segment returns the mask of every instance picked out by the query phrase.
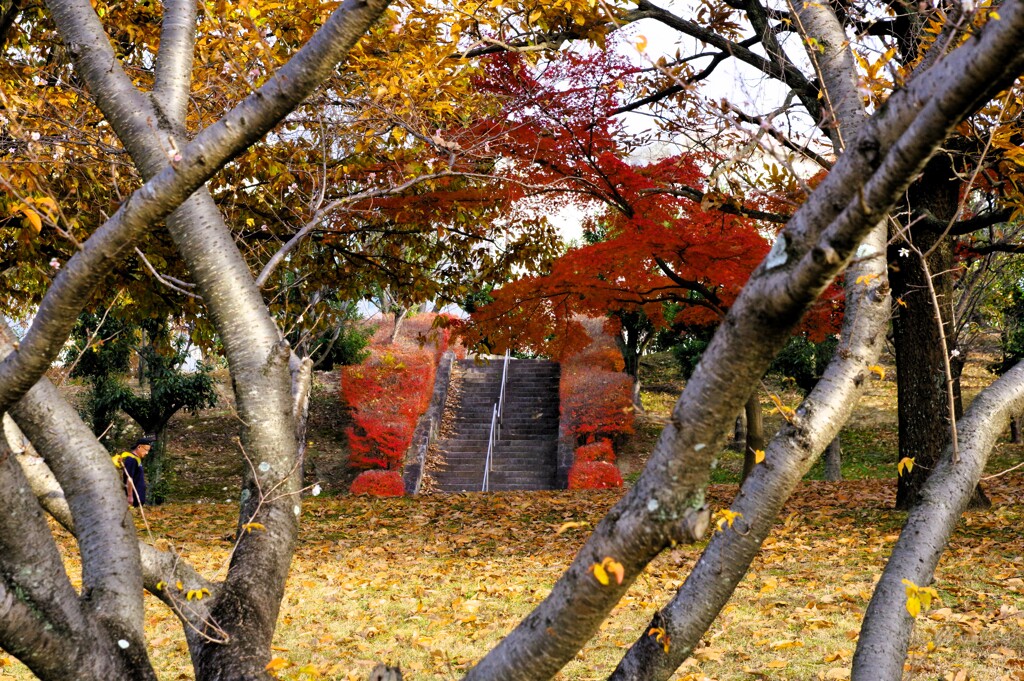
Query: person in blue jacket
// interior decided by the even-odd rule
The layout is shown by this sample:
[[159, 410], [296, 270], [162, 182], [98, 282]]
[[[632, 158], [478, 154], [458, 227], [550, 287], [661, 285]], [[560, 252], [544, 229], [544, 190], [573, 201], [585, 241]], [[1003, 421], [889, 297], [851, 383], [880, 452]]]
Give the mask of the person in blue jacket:
[[146, 504], [146, 481], [142, 461], [149, 452], [156, 438], [149, 436], [145, 436], [138, 439], [130, 452], [125, 452], [121, 457], [121, 461], [128, 504], [138, 507]]

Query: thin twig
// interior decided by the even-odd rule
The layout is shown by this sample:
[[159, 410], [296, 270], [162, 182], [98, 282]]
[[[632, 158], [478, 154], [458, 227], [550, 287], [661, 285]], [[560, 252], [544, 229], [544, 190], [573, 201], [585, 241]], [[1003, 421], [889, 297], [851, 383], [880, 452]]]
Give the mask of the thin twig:
[[997, 473], [987, 476], [981, 478], [982, 481], [987, 481], [1004, 475], [1024, 466], [1024, 462], [1021, 463]]
[[171, 289], [190, 297], [201, 300], [203, 296], [188, 291], [183, 287], [194, 287], [196, 284], [182, 281], [168, 275], [161, 275], [150, 262], [139, 248], [135, 247], [135, 252], [139, 257], [151, 274], [158, 282]]

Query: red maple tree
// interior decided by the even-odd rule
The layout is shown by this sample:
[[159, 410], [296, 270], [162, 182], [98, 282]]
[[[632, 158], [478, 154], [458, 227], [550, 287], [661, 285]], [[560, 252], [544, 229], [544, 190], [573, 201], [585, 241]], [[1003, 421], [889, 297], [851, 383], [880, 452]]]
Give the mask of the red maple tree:
[[[687, 327], [716, 324], [770, 247], [775, 223], [785, 218], [772, 212], [785, 202], [766, 195], [750, 195], [741, 201], [708, 184], [706, 171], [725, 159], [693, 149], [645, 162], [634, 155], [639, 143], [616, 116], [622, 95], [638, 83], [638, 69], [608, 52], [591, 55], [563, 54], [540, 74], [519, 54], [504, 54], [493, 58], [478, 86], [505, 99], [506, 118], [477, 124], [479, 134], [487, 136], [536, 194], [554, 208], [559, 202], [574, 202], [584, 211], [586, 244], [572, 249], [553, 261], [546, 273], [510, 282], [492, 293], [493, 301], [475, 311], [462, 332], [469, 343], [482, 343], [497, 351], [507, 347], [526, 348], [558, 358], [585, 341], [574, 320], [577, 315], [606, 316], [622, 321], [639, 313], [652, 330], [672, 324]], [[636, 360], [643, 348], [637, 341], [620, 343], [629, 373], [636, 377]], [[831, 329], [839, 310], [833, 298], [821, 308], [815, 326]], [[666, 315], [667, 303], [673, 303], [671, 319]]]

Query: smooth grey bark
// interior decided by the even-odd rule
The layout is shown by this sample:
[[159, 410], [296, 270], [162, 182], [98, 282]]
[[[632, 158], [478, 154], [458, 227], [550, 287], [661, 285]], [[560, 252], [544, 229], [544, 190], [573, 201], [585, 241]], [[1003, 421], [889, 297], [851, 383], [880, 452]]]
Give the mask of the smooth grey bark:
[[[57, 389], [46, 379], [36, 384], [11, 410], [11, 415], [41, 453], [65, 492], [71, 515], [78, 529], [79, 549], [82, 561], [83, 594], [87, 596], [89, 607], [103, 625], [132, 640], [143, 641], [142, 587], [134, 527], [125, 503], [123, 487], [108, 453], [74, 411], [60, 397], [56, 398], [67, 408], [63, 415], [49, 408]], [[83, 427], [73, 438], [62, 440], [66, 435], [51, 424], [58, 419], [72, 417]], [[4, 324], [0, 329], [0, 356], [13, 352], [12, 335]], [[51, 446], [61, 440], [60, 449]]]
[[[198, 678], [263, 678], [297, 533], [301, 467], [290, 368], [290, 352], [268, 312], [257, 287], [209, 193], [203, 188], [181, 205], [168, 219], [169, 229], [198, 286], [224, 344], [235, 388], [236, 402], [243, 427], [240, 445], [249, 463], [243, 485], [238, 525], [239, 537], [225, 581], [210, 608], [211, 619], [219, 623], [215, 644], [202, 637], [190, 637], [190, 647]], [[144, 176], [158, 178], [178, 163], [176, 149], [183, 146], [182, 157], [213, 128], [203, 132], [187, 147], [174, 131], [183, 127], [184, 108], [171, 108], [179, 120], [160, 115], [135, 89], [117, 64], [96, 15], [86, 1], [52, 2], [55, 19], [67, 45], [89, 45], [89, 49], [72, 50], [76, 65], [100, 107]], [[266, 131], [252, 116], [262, 116], [267, 128], [279, 120], [329, 74], [387, 2], [346, 2], [287, 65], [256, 93], [262, 106], [235, 120], [224, 120], [228, 130], [236, 126]], [[187, 100], [186, 62], [171, 55], [166, 69], [180, 77], [160, 82], [173, 102]], [[191, 37], [186, 33], [168, 48], [191, 50]], [[256, 521], [266, 530], [243, 533], [243, 526]]]
[[[752, 470], [732, 505], [731, 511], [741, 514], [733, 529], [714, 533], [701, 557], [674, 598], [651, 619], [651, 626], [663, 627], [672, 641], [668, 653], [650, 636], [642, 636], [635, 642], [610, 678], [617, 679], [666, 679], [685, 661], [732, 595], [774, 524], [776, 516], [797, 485], [850, 414], [858, 396], [871, 374], [866, 367], [876, 360], [884, 345], [884, 327], [888, 317], [888, 292], [883, 280], [876, 285], [852, 291], [844, 328], [844, 357], [833, 360], [816, 386], [799, 407], [794, 422], [785, 426], [767, 446], [765, 461]], [[884, 272], [885, 263], [876, 257], [853, 271]]]
[[[30, 442], [17, 458], [29, 487], [43, 509], [81, 542], [75, 520], [62, 487], [30, 440], [44, 443], [53, 458], [58, 456], [67, 461], [76, 461], [83, 451], [95, 448], [95, 438], [74, 410], [45, 377], [39, 383], [46, 389], [32, 391], [17, 405], [31, 415], [44, 414], [49, 418], [25, 420], [26, 434]], [[187, 631], [202, 630], [209, 617], [209, 600], [189, 602], [187, 609], [181, 606], [182, 594], [173, 588], [158, 588], [158, 584], [174, 585], [181, 580], [184, 593], [205, 588], [216, 596], [217, 585], [203, 578], [180, 556], [171, 550], [161, 550], [137, 540], [141, 571], [141, 584], [136, 588], [136, 577], [125, 574], [125, 582], [133, 587], [126, 597], [140, 600], [142, 586], [161, 599], [192, 625]], [[118, 503], [110, 505], [113, 512], [123, 508], [124, 491], [116, 474]], [[96, 454], [106, 458], [105, 450]], [[134, 534], [134, 525], [128, 523]]]
[[[67, 465], [66, 451], [38, 419], [50, 415], [24, 390], [47, 391], [48, 382], [36, 382], [55, 355], [77, 313], [94, 286], [115, 265], [141, 231], [182, 201], [221, 165], [264, 134], [326, 77], [388, 3], [383, 0], [345, 2], [299, 53], [264, 85], [189, 145], [176, 138], [171, 116], [183, 117], [191, 57], [176, 52], [191, 51], [194, 8], [173, 6], [158, 69], [158, 87], [168, 108], [161, 111], [135, 90], [115, 59], [108, 40], [89, 3], [55, 1], [49, 5], [78, 70], [148, 181], [67, 265], [44, 301], [28, 335], [0, 366], [0, 401], [5, 407], [21, 399], [11, 410], [43, 453], [66, 494], [76, 532], [82, 544], [86, 592], [99, 606], [109, 600], [91, 581], [113, 593], [106, 583], [127, 573], [121, 588], [133, 598], [122, 612], [114, 607], [96, 616], [111, 619], [109, 629], [124, 620], [139, 625], [121, 636], [131, 644], [122, 659], [141, 652], [143, 664], [132, 664], [130, 676], [147, 677], [141, 633], [142, 567], [135, 537], [112, 536], [110, 547], [92, 552], [96, 522], [86, 511], [98, 516], [115, 510], [121, 514], [115, 525], [133, 529], [123, 495], [105, 450], [102, 456], [114, 492], [99, 484], [91, 498]], [[191, 647], [199, 678], [265, 678], [270, 643], [297, 528], [298, 502], [297, 447], [289, 356], [227, 229], [205, 191], [169, 221], [176, 240], [199, 284], [227, 348], [243, 423], [242, 446], [253, 461], [239, 524], [258, 520], [267, 530], [242, 534], [223, 588], [214, 591], [209, 618], [222, 622], [228, 645], [213, 645], [205, 638], [190, 636]], [[127, 556], [135, 562], [127, 571], [108, 564], [94, 571], [93, 562]], [[169, 566], [165, 555], [144, 550], [149, 569]], [[73, 654], [51, 658], [62, 666], [64, 679], [75, 670]], [[64, 426], [78, 418], [65, 415], [54, 420]], [[94, 439], [83, 443], [86, 449], [103, 450]], [[91, 647], [106, 653], [107, 644]]]
[[152, 99], [172, 124], [178, 127], [180, 134], [184, 132], [192, 75], [196, 26], [196, 0], [164, 0], [160, 44], [154, 69], [154, 86]]
[[921, 490], [920, 500], [911, 510], [868, 607], [853, 661], [852, 681], [897, 681], [903, 678], [903, 669], [914, 621], [906, 608], [906, 588], [902, 581], [906, 579], [919, 586], [926, 586], [932, 583], [936, 566], [960, 517], [970, 501], [994, 444], [1013, 418], [1024, 412], [1024, 363], [1020, 363], [979, 394], [958, 425], [961, 434], [958, 463], [952, 462], [952, 446], [948, 448]]
[[[653, 638], [643, 635], [634, 643], [610, 678], [615, 679], [667, 679], [688, 657], [729, 599], [760, 549], [784, 503], [847, 419], [872, 373], [866, 368], [876, 362], [884, 344], [884, 331], [889, 313], [888, 287], [885, 280], [885, 225], [878, 225], [864, 243], [876, 254], [851, 265], [847, 272], [847, 310], [841, 337], [841, 352], [837, 352], [821, 378], [797, 410], [794, 420], [779, 431], [767, 446], [765, 461], [752, 469], [730, 509], [740, 514], [734, 529], [715, 533], [689, 576], [674, 598], [652, 618], [650, 627], [659, 626], [667, 632], [672, 643], [667, 654]], [[861, 276], [875, 276], [869, 286], [853, 284]]]
[[[756, 497], [752, 502], [743, 503], [749, 486], [745, 486], [732, 510], [745, 514], [754, 525], [744, 525], [738, 534], [727, 533], [732, 540], [713, 538], [707, 550], [676, 599], [652, 621], [651, 626], [665, 627], [672, 640], [672, 651], [667, 656], [652, 639], [641, 637], [615, 672], [614, 678], [666, 678], [685, 658], [727, 600], [755, 554], [778, 509], [813, 461], [809, 449], [821, 450], [828, 442], [826, 435], [837, 432], [845, 417], [841, 417], [816, 433], [820, 440], [813, 448], [808, 448], [807, 431], [779, 433], [784, 443], [789, 437], [790, 457], [799, 453], [798, 460], [773, 456], [779, 438], [770, 446], [765, 468], [759, 467], [750, 481], [749, 494]], [[886, 315], [887, 287], [882, 283], [873, 301], [866, 301], [853, 310], [856, 320], [847, 319], [843, 346], [825, 374], [832, 379], [844, 366], [857, 372], [847, 376], [846, 389], [825, 399], [822, 404], [835, 408], [840, 406], [835, 400], [866, 379], [865, 367], [876, 358], [881, 346], [882, 330]], [[799, 8], [805, 27], [814, 25], [816, 31], [828, 31], [839, 38], [831, 44], [844, 50], [845, 36], [832, 15], [830, 27], [828, 9], [816, 4], [811, 10], [820, 12], [826, 16], [806, 17], [807, 6]], [[884, 231], [876, 228], [872, 249], [876, 261], [872, 275], [884, 283], [885, 269], [879, 258], [885, 248]], [[830, 421], [812, 408], [815, 398], [824, 397], [830, 389], [826, 384], [818, 387], [800, 409], [811, 407], [818, 423]], [[832, 72], [848, 79], [845, 91], [851, 92], [853, 70], [839, 67]], [[860, 340], [862, 354], [851, 359], [846, 342]], [[852, 110], [845, 114], [851, 122], [861, 118], [861, 112]], [[768, 473], [773, 461], [782, 458], [775, 476]], [[848, 280], [853, 285], [861, 273], [854, 273]], [[854, 400], [848, 398], [846, 410], [847, 416]], [[857, 288], [850, 286], [847, 295], [858, 293]], [[825, 74], [826, 87], [835, 88]], [[758, 478], [764, 478], [767, 484], [757, 485]], [[825, 21], [824, 25], [815, 25], [814, 21]]]
[[[38, 487], [25, 477], [23, 460], [37, 471], [46, 468], [41, 460], [30, 461], [22, 454], [14, 453], [6, 436], [0, 441], [0, 526], [0, 646], [18, 657], [41, 679], [63, 681], [71, 674], [77, 679], [156, 679], [147, 657], [141, 618], [141, 583], [137, 584], [138, 592], [129, 592], [138, 580], [127, 570], [132, 558], [120, 549], [119, 535], [135, 532], [132, 524], [123, 522], [127, 512], [122, 488], [115, 484], [120, 516], [110, 528], [111, 540], [104, 536], [108, 527], [95, 525], [105, 510], [79, 513], [90, 532], [84, 534], [80, 547], [83, 558], [83, 582], [81, 596], [72, 586], [64, 570], [63, 562], [35, 495]], [[80, 512], [90, 491], [81, 487], [93, 480], [104, 493], [111, 487], [102, 480], [104, 469], [86, 454], [80, 458], [82, 473], [68, 475], [67, 467], [74, 464], [75, 457], [66, 458], [60, 465], [74, 490], [74, 509]], [[111, 574], [97, 574], [97, 566], [109, 567], [114, 577], [123, 576], [128, 585], [111, 584]], [[17, 405], [28, 410], [35, 406], [29, 403], [38, 386]], [[61, 516], [70, 521], [72, 508], [66, 506]], [[92, 432], [78, 419], [81, 429], [90, 437]], [[105, 468], [114, 471], [104, 450]], [[110, 556], [102, 555], [103, 548], [110, 547]], [[126, 613], [116, 610], [123, 603]], [[45, 420], [45, 412], [38, 417]]]
[[[550, 677], [576, 653], [647, 563], [672, 541], [691, 541], [693, 522], [703, 505], [710, 464], [736, 414], [802, 314], [832, 278], [847, 264], [862, 240], [884, 216], [954, 126], [1024, 70], [1024, 58], [1016, 48], [1024, 33], [1024, 11], [1015, 1], [999, 22], [894, 95], [864, 126], [829, 175], [792, 218], [769, 257], [755, 271], [711, 341], [672, 414], [639, 481], [598, 526], [546, 600], [466, 676], [472, 679], [541, 679]], [[625, 566], [623, 585], [600, 586], [589, 569], [609, 555]], [[797, 411], [794, 438], [812, 438], [804, 420], [811, 414]], [[886, 289], [877, 283], [866, 287], [884, 302]], [[865, 262], [881, 253], [877, 250], [857, 258]]]
[[[82, 670], [81, 679], [99, 679], [96, 660], [90, 659], [88, 646], [83, 649], [88, 629], [88, 619], [82, 611], [76, 594], [64, 570], [60, 555], [51, 537], [44, 517], [5, 439], [0, 444], [0, 483], [6, 491], [0, 498], [0, 631], [0, 641], [5, 649], [18, 656], [43, 681], [67, 679], [66, 661], [73, 661]], [[118, 675], [121, 670], [116, 662], [110, 661], [101, 671]]]

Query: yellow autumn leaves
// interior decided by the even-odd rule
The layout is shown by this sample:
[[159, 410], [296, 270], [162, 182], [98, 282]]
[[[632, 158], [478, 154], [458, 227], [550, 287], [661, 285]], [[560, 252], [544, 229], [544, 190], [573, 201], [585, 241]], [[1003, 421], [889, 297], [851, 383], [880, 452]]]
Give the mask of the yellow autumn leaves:
[[741, 512], [735, 512], [730, 509], [721, 509], [714, 514], [712, 520], [715, 524], [715, 532], [722, 532], [727, 527], [732, 528], [736, 520], [743, 517]]
[[[265, 665], [265, 670], [271, 673], [277, 672], [293, 666], [291, 662], [281, 657], [275, 656]], [[320, 671], [313, 664], [307, 664], [295, 670], [297, 674], [307, 676], [305, 677], [319, 678], [321, 675]]]
[[[211, 595], [210, 589], [205, 588], [193, 589], [189, 589], [186, 593], [186, 601], [201, 600], [205, 597]], [[167, 587], [166, 582], [160, 580], [155, 586], [155, 591], [162, 591]], [[184, 591], [184, 585], [180, 580], [176, 582], [175, 586], [178, 591]]]
[[48, 197], [44, 197], [28, 198], [23, 202], [13, 204], [10, 208], [10, 215], [20, 214], [31, 229], [38, 235], [42, 230], [44, 214], [47, 220], [54, 222], [58, 208], [54, 200]]
[[938, 599], [938, 593], [934, 588], [928, 587], [920, 587], [913, 582], [907, 579], [903, 579], [901, 583], [905, 586], [907, 598], [906, 603], [906, 609], [912, 617], [916, 618], [922, 610], [927, 611], [930, 607], [933, 599]]
[[621, 585], [623, 583], [625, 571], [623, 565], [611, 557], [606, 557], [599, 563], [595, 563], [591, 565], [590, 570], [594, 575], [595, 579], [602, 585], [606, 586], [611, 583], [611, 577], [615, 578], [617, 584]]

